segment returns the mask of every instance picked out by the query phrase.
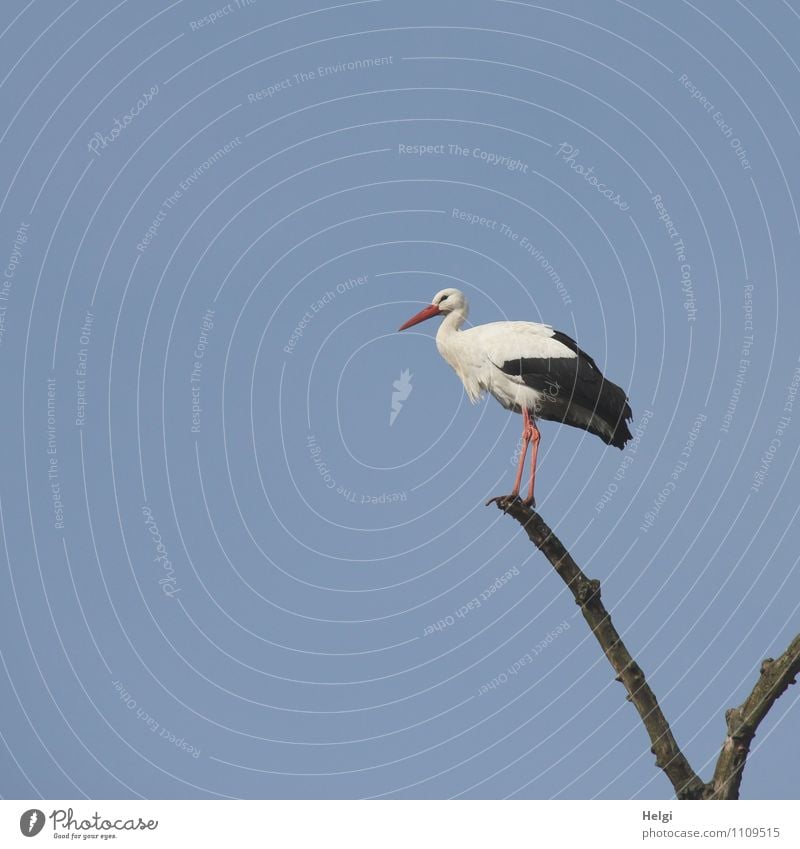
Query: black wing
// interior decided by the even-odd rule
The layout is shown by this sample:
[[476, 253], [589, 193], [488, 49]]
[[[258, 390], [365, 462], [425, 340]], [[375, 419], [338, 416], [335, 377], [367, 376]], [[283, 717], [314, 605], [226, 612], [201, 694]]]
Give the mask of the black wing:
[[556, 330], [552, 337], [574, 353], [576, 357], [523, 358], [507, 361], [498, 367], [506, 374], [521, 377], [524, 384], [542, 393], [544, 397], [538, 410], [534, 411], [539, 418], [562, 422], [571, 426], [584, 429], [598, 436], [609, 444], [621, 449], [632, 436], [627, 424], [633, 417], [625, 391], [603, 376], [592, 357], [585, 353], [572, 338]]

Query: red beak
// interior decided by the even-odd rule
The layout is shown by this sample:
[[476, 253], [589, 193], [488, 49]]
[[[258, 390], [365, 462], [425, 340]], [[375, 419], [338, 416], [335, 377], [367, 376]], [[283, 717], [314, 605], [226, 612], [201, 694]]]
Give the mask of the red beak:
[[438, 306], [434, 304], [426, 306], [426, 307], [403, 324], [398, 331], [402, 331], [435, 316], [440, 314], [441, 312]]

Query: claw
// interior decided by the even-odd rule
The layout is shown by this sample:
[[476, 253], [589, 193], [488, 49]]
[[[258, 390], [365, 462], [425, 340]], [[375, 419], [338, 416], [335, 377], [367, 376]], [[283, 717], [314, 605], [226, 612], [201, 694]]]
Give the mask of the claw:
[[492, 498], [486, 502], [486, 507], [497, 502], [498, 507], [502, 508], [504, 513], [507, 513], [509, 508], [514, 502], [519, 500], [519, 495], [514, 493], [513, 494], [497, 496]]

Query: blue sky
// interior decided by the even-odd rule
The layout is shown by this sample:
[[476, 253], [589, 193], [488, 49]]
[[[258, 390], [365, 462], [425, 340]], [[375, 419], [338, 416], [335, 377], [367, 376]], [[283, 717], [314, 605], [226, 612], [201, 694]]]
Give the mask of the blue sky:
[[[646, 673], [695, 769], [707, 777], [724, 733], [724, 712], [747, 694], [763, 658], [781, 652], [797, 630], [799, 403], [797, 141], [800, 11], [795, 4], [610, 2], [365, 2], [326, 6], [281, 2], [232, 5], [225, 15], [202, 2], [145, 2], [115, 6], [85, 1], [61, 12], [18, 4], [2, 38], [4, 129], [0, 310], [0, 378], [4, 402], [0, 512], [2, 524], [0, 791], [4, 797], [363, 797], [670, 798], [641, 725], [563, 585], [513, 521], [483, 502], [511, 489], [521, 422], [490, 399], [473, 407], [433, 343], [435, 320], [398, 335], [395, 329], [443, 287], [465, 291], [474, 323], [508, 319], [543, 321], [572, 336], [630, 396], [637, 439], [622, 453], [581, 431], [543, 422], [537, 493], [539, 509], [590, 577], [598, 577], [616, 625]], [[796, 693], [788, 691], [760, 729], [742, 788], [746, 797], [796, 797]]]

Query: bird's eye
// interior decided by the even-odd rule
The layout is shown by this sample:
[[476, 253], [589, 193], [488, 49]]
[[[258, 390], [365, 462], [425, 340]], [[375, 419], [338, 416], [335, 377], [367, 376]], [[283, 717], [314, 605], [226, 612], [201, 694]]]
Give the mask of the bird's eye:
[[440, 298], [440, 303], [444, 301], [448, 298], [448, 295], [445, 295]]

